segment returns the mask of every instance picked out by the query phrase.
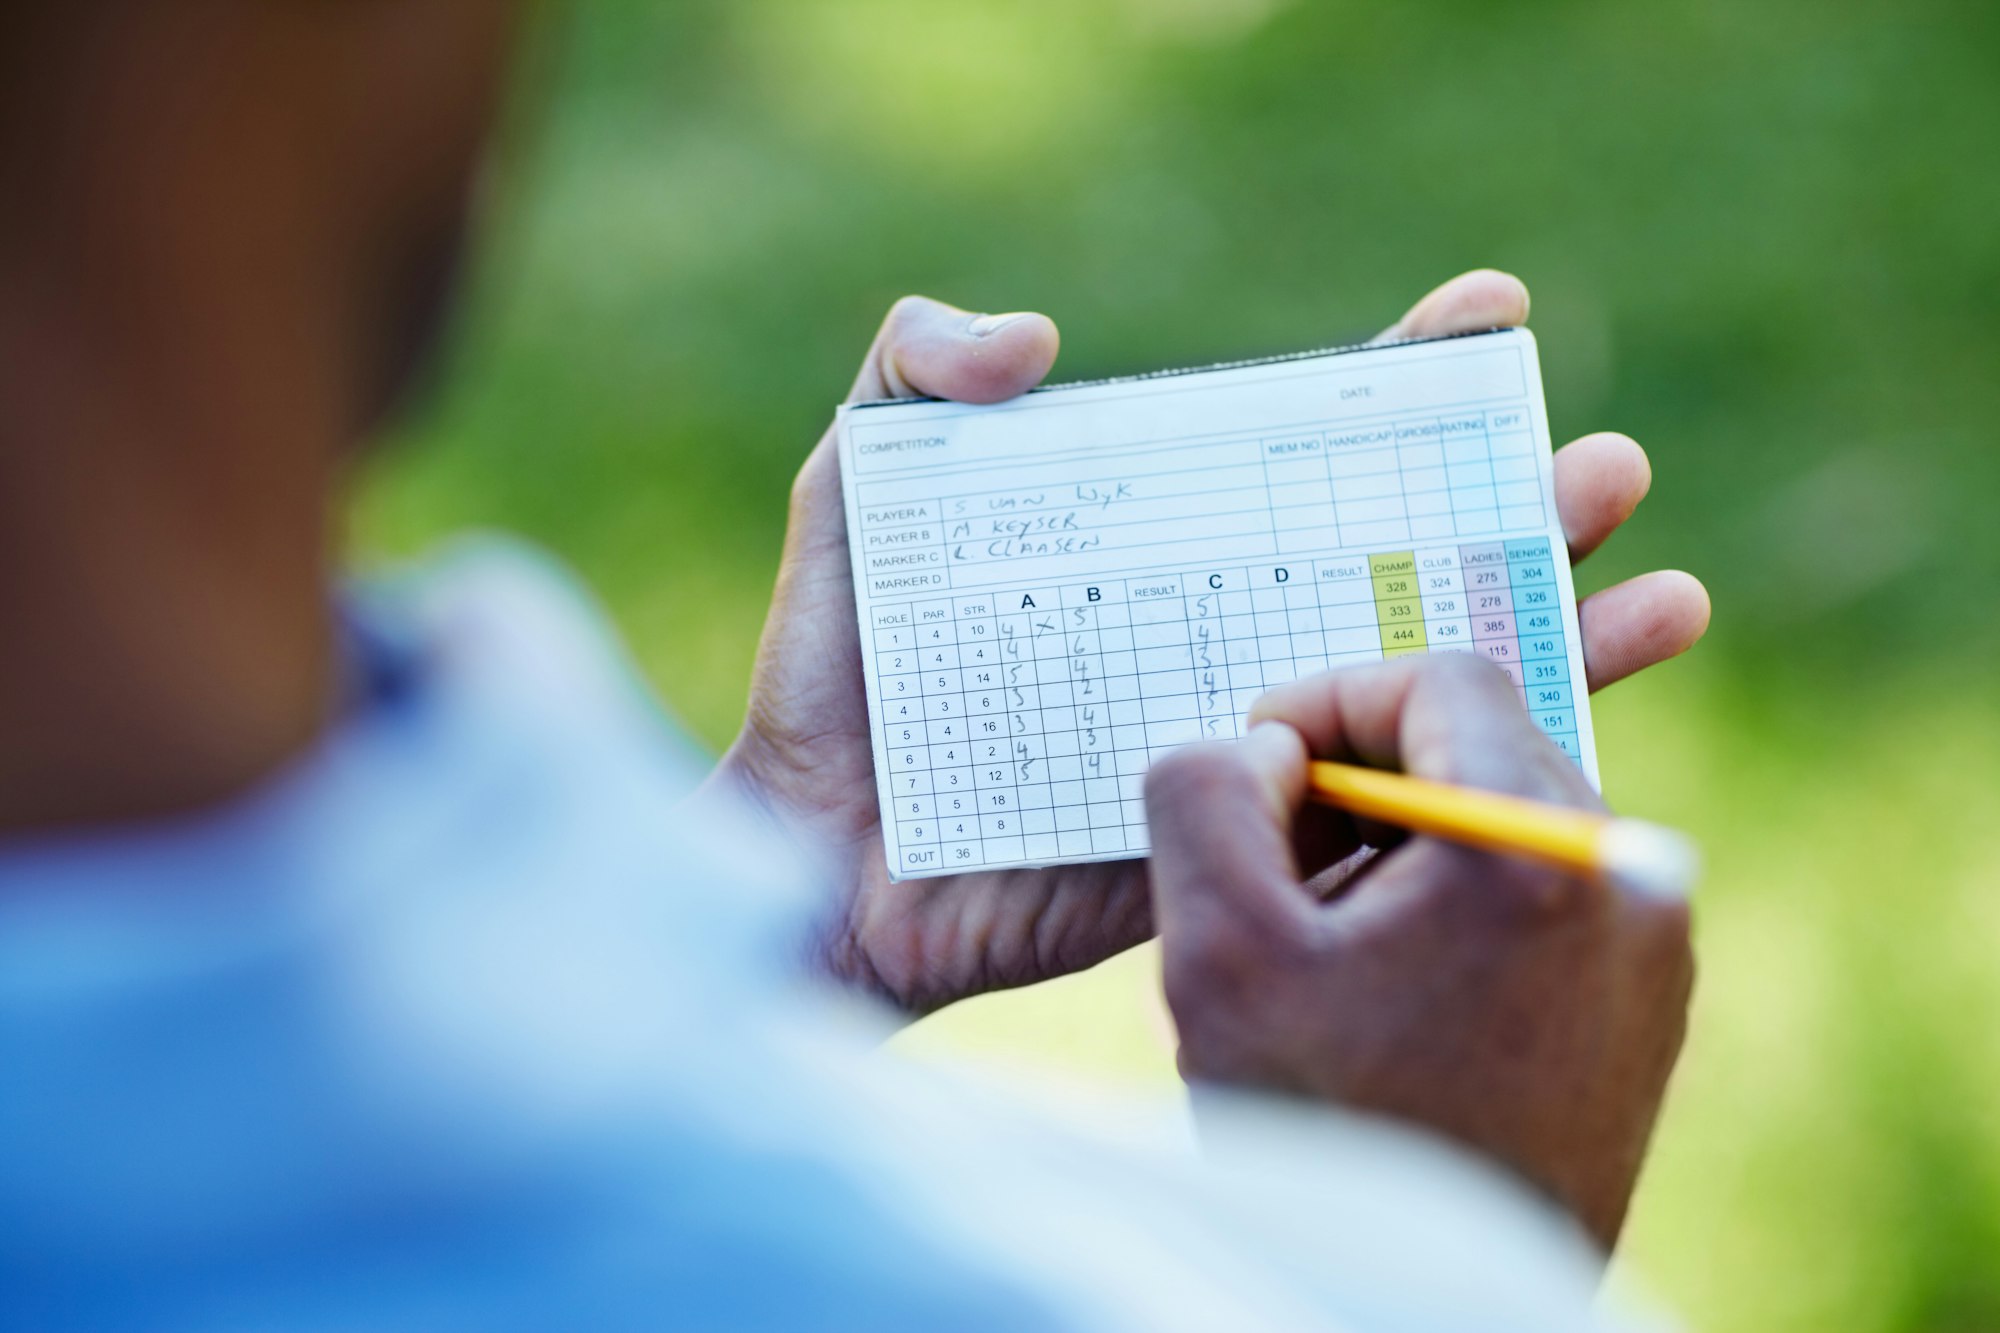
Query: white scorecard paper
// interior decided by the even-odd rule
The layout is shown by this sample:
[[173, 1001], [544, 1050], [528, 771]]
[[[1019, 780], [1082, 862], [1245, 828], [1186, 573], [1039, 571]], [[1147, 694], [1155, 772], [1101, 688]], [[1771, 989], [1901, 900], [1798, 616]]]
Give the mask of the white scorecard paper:
[[1267, 687], [1333, 668], [1421, 651], [1481, 653], [1512, 675], [1534, 720], [1597, 781], [1571, 570], [1554, 503], [1551, 446], [1534, 339], [1521, 329], [1040, 390], [996, 407], [905, 400], [842, 409], [839, 444], [888, 868], [899, 879], [982, 869], [1141, 857], [1149, 850], [1141, 783], [1151, 761], [1181, 744], [1240, 736], [1246, 711]]

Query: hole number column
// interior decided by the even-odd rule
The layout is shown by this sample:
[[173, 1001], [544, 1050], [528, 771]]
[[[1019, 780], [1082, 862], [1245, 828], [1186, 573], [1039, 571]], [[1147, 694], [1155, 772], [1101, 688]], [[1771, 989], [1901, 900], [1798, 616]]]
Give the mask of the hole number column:
[[935, 870], [942, 862], [926, 731], [913, 606], [906, 604], [874, 608], [872, 623], [876, 652], [878, 694], [881, 705], [898, 867], [905, 872]]

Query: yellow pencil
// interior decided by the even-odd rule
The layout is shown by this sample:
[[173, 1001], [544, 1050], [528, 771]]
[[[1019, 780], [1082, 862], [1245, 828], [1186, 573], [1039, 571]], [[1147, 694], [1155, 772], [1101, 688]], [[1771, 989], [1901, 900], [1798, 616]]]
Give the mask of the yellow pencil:
[[1504, 855], [1522, 858], [1640, 892], [1679, 898], [1686, 898], [1699, 874], [1700, 856], [1691, 840], [1676, 831], [1643, 821], [1599, 814], [1343, 764], [1316, 762], [1311, 765], [1311, 794], [1314, 800], [1379, 822]]

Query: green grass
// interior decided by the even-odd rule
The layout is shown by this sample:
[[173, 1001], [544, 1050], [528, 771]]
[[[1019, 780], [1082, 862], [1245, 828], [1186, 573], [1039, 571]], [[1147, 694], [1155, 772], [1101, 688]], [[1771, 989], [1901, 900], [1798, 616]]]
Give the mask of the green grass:
[[[652, 676], [696, 732], [719, 744], [734, 730], [782, 529], [786, 486], [894, 296], [922, 289], [977, 308], [1046, 308], [1065, 324], [1067, 377], [1318, 345], [1374, 329], [1435, 280], [1479, 263], [1511, 267], [1530, 280], [1557, 431], [1624, 428], [1653, 451], [1656, 491], [1631, 531], [1581, 571], [1587, 588], [1663, 563], [1694, 569], [1716, 594], [1717, 626], [1696, 656], [1600, 700], [1600, 747], [1613, 801], [1695, 830], [1715, 863], [1699, 919], [1703, 974], [1695, 1031], [1633, 1223], [1631, 1256], [1673, 1303], [1713, 1330], [1975, 1329], [2000, 1325], [2000, 1037], [2000, 703], [1990, 665], [2000, 644], [2000, 526], [1986, 516], [2000, 482], [1992, 423], [2000, 418], [2000, 181], [1990, 161], [2000, 118], [2000, 9], [1939, 3], [1363, 4], [1273, 0], [712, 1], [579, 7], [543, 47], [451, 388], [384, 459], [362, 490], [356, 544], [370, 558], [405, 554], [466, 525], [518, 530], [560, 552], [602, 592]], [[1160, 1087], [1171, 1078], [1145, 954], [1041, 992], [980, 1001], [910, 1034], [906, 1046], [1020, 1056]]]

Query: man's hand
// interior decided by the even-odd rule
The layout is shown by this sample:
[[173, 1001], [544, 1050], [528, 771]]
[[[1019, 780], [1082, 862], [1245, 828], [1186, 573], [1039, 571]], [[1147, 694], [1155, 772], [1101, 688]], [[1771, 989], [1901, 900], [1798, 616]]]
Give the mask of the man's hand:
[[1362, 844], [1393, 841], [1328, 810], [1305, 807], [1308, 752], [1570, 806], [1600, 810], [1601, 802], [1577, 769], [1534, 727], [1501, 671], [1469, 655], [1415, 658], [1298, 681], [1261, 700], [1244, 742], [1179, 751], [1154, 765], [1146, 782], [1156, 904], [1168, 997], [1181, 1036], [1181, 1070], [1191, 1079], [1271, 1088], [1416, 1123], [1496, 1157], [1560, 1201], [1608, 1250], [1617, 1237], [1683, 1031], [1693, 974], [1687, 904], [1625, 893], [1518, 862], [1420, 837], [1376, 856], [1325, 902], [1303, 882]]
[[[1026, 984], [1088, 967], [1151, 936], [1152, 926], [1143, 862], [1100, 863], [1041, 871], [986, 872], [891, 885], [879, 818], [836, 447], [830, 431], [806, 462], [793, 490], [791, 522], [770, 618], [762, 640], [745, 730], [717, 773], [844, 855], [844, 875], [822, 929], [818, 965], [916, 1014], [986, 990]], [[894, 308], [863, 365], [850, 400], [924, 394], [970, 402], [1000, 401], [1031, 389], [1049, 372], [1059, 347], [1055, 326], [1041, 315], [979, 316], [913, 297]], [[1705, 630], [1709, 603], [1699, 584], [1683, 573], [1654, 573], [1603, 590], [1581, 605], [1583, 649], [1593, 690], [1687, 649]], [[1589, 554], [1635, 510], [1651, 481], [1645, 454], [1628, 438], [1606, 434], [1579, 439], [1556, 456], [1557, 501], [1574, 559]], [[1481, 271], [1450, 282], [1420, 301], [1385, 337], [1438, 335], [1524, 323], [1529, 298], [1518, 280]]]

